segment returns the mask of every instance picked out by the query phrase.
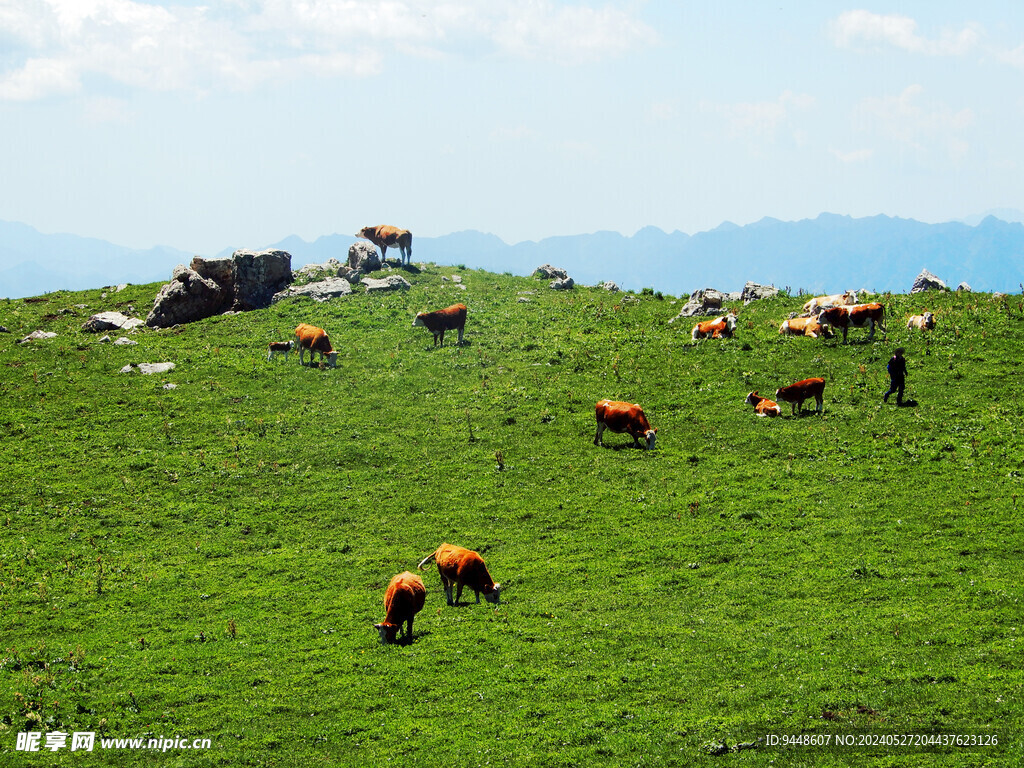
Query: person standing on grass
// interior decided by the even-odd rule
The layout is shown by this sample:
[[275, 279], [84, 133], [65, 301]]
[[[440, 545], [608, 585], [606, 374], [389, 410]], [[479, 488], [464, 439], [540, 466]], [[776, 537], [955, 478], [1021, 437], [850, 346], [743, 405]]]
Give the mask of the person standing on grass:
[[883, 402], [887, 402], [889, 395], [896, 391], [897, 395], [897, 405], [902, 405], [907, 371], [903, 348], [897, 348], [888, 363], [887, 368], [890, 378], [890, 385], [889, 390], [883, 395]]

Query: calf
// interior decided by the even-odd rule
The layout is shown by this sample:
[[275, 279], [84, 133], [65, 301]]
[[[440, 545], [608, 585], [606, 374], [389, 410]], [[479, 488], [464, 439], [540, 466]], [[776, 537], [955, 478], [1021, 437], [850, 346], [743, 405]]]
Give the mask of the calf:
[[594, 445], [603, 445], [602, 435], [606, 428], [616, 433], [627, 433], [633, 437], [636, 447], [640, 447], [640, 437], [644, 438], [644, 447], [648, 450], [654, 450], [657, 429], [651, 427], [643, 410], [639, 405], [605, 399], [596, 403], [595, 414], [597, 425], [597, 429], [594, 441]]
[[745, 400], [746, 404], [753, 405], [756, 414], [761, 417], [767, 416], [770, 417], [781, 416], [781, 410], [778, 404], [758, 394], [757, 391], [750, 392]]
[[779, 333], [784, 335], [797, 336], [805, 336], [813, 338], [820, 336], [827, 338], [834, 335], [828, 326], [822, 326], [817, 317], [810, 316], [802, 317], [793, 317], [784, 321], [780, 327]]
[[295, 344], [294, 339], [286, 342], [270, 342], [268, 346], [268, 351], [267, 360], [270, 361], [275, 354], [283, 354], [286, 361], [289, 353], [293, 350]]
[[363, 227], [355, 236], [360, 238], [367, 239], [380, 248], [382, 261], [386, 261], [386, 252], [388, 247], [400, 249], [400, 262], [404, 265], [411, 261], [411, 247], [412, 237], [411, 232], [388, 225]]
[[[436, 562], [443, 587], [445, 591], [448, 605], [455, 606], [459, 603], [464, 585], [474, 590], [476, 597], [476, 603], [480, 603], [480, 593], [483, 593], [486, 601], [495, 604], [499, 603], [501, 585], [493, 582], [482, 557], [474, 551], [458, 546], [446, 543], [442, 543], [437, 550], [418, 563], [421, 570], [431, 559]], [[452, 597], [452, 585], [458, 586], [454, 601]]]
[[843, 343], [847, 342], [847, 332], [850, 327], [869, 327], [869, 340], [873, 338], [876, 324], [885, 335], [884, 318], [884, 306], [879, 303], [868, 303], [849, 306], [836, 306], [823, 309], [818, 316], [819, 322], [823, 325], [838, 327], [843, 330]]
[[778, 389], [775, 395], [778, 401], [791, 403], [793, 416], [802, 411], [802, 405], [805, 400], [813, 397], [816, 402], [815, 413], [823, 412], [823, 392], [826, 381], [822, 378], [809, 378]]
[[691, 334], [692, 339], [696, 340], [709, 337], [712, 338], [731, 338], [734, 333], [736, 325], [736, 315], [731, 313], [730, 314], [708, 321], [698, 322], [693, 328]]
[[439, 338], [442, 347], [445, 330], [458, 330], [458, 343], [463, 344], [464, 329], [468, 308], [463, 304], [459, 303], [440, 310], [427, 313], [422, 312], [417, 314], [412, 327], [425, 327], [432, 332], [434, 339], [434, 346], [437, 347]]
[[322, 328], [303, 323], [295, 328], [295, 334], [300, 350], [300, 365], [303, 365], [303, 352], [308, 349], [310, 353], [310, 364], [313, 365], [313, 352], [319, 352], [321, 364], [325, 356], [328, 358], [327, 367], [336, 367], [336, 359], [337, 353], [333, 348], [326, 332]]
[[814, 297], [804, 304], [803, 309], [805, 313], [814, 313], [819, 310], [826, 307], [840, 305], [853, 305], [857, 303], [858, 298], [855, 291], [850, 290], [843, 294], [838, 294]]
[[373, 626], [379, 631], [381, 645], [394, 643], [404, 622], [408, 624], [404, 639], [408, 643], [412, 642], [413, 617], [422, 609], [425, 603], [426, 590], [421, 577], [409, 571], [405, 571], [392, 578], [387, 588], [384, 599], [386, 614], [384, 621]]
[[908, 330], [914, 329], [927, 330], [934, 330], [935, 324], [934, 316], [931, 312], [927, 312], [922, 315], [914, 315], [909, 318], [906, 326]]

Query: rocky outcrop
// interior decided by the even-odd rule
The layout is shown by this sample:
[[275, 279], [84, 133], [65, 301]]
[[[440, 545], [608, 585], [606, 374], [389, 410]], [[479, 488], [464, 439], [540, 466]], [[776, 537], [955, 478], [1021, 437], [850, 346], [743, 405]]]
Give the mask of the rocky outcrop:
[[566, 278], [555, 279], [550, 282], [549, 287], [554, 290], [571, 290], [574, 286], [574, 280], [570, 277], [564, 277]]
[[153, 308], [146, 319], [146, 325], [153, 327], [169, 327], [173, 325], [193, 322], [223, 312], [226, 293], [225, 289], [211, 279], [205, 278], [193, 269], [179, 265], [173, 272], [171, 282], [162, 286], [156, 297]]
[[740, 297], [744, 304], [748, 304], [753, 301], [772, 297], [778, 294], [778, 289], [772, 286], [767, 286], [758, 284], [748, 281], [745, 284]]
[[928, 290], [947, 290], [946, 283], [931, 273], [925, 268], [916, 278], [910, 292], [911, 294], [921, 292]]
[[317, 302], [324, 302], [330, 299], [350, 295], [353, 291], [351, 284], [348, 280], [341, 277], [329, 277], [325, 279], [299, 286], [292, 285], [275, 294], [272, 301], [275, 303], [283, 299], [294, 297], [307, 296]]
[[355, 272], [366, 274], [382, 269], [383, 265], [379, 252], [372, 243], [364, 241], [358, 241], [350, 246], [348, 253], [348, 267]]
[[17, 343], [20, 344], [35, 340], [48, 339], [58, 336], [56, 332], [37, 330], [18, 340]]
[[82, 326], [82, 330], [88, 332], [98, 332], [114, 330], [129, 330], [138, 326], [143, 325], [144, 321], [138, 318], [130, 318], [120, 312], [112, 311], [108, 311], [95, 314], [88, 319]]
[[388, 277], [379, 279], [369, 278], [363, 277], [362, 282], [367, 292], [402, 290], [407, 290], [411, 288], [411, 284], [403, 277], [399, 275], [389, 275]]
[[292, 281], [291, 262], [291, 255], [284, 251], [273, 250], [258, 252], [239, 250], [232, 255], [233, 269], [234, 295], [231, 309], [237, 311], [246, 311], [263, 308], [270, 305], [275, 294], [289, 285]]
[[177, 366], [172, 362], [164, 362], [162, 363], [150, 363], [128, 364], [118, 371], [121, 373], [130, 373], [136, 370], [145, 375], [149, 375], [168, 372], [172, 370]]
[[546, 264], [539, 267], [535, 270], [534, 275], [542, 279], [555, 280], [565, 280], [569, 278], [568, 273], [563, 269]]
[[168, 327], [172, 325], [193, 322], [228, 310], [245, 311], [269, 306], [275, 295], [291, 283], [291, 255], [284, 251], [272, 250], [257, 252], [238, 249], [231, 258], [209, 259], [195, 256], [189, 268], [179, 264], [173, 272], [171, 282], [163, 286], [158, 293], [152, 310], [147, 317], [146, 324], [152, 327]]
[[695, 291], [677, 315], [668, 322], [671, 323], [678, 319], [699, 316], [714, 316], [724, 313], [723, 303], [729, 299], [729, 295], [714, 289], [708, 288]]
[[609, 281], [605, 281], [597, 286], [609, 292], [619, 292], [620, 288], [615, 282]]
[[972, 288], [969, 284], [965, 282], [961, 282], [958, 286], [956, 290], [959, 292], [972, 292]]

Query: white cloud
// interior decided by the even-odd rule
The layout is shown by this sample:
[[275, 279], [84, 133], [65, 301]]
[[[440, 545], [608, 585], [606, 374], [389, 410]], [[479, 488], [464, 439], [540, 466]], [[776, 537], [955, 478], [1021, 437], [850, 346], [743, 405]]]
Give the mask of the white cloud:
[[0, 9], [0, 26], [13, 44], [9, 68], [0, 72], [0, 99], [36, 99], [79, 89], [91, 75], [132, 87], [153, 90], [197, 90], [256, 87], [267, 81], [303, 77], [363, 77], [379, 72], [392, 52], [419, 57], [495, 54], [567, 64], [577, 64], [623, 54], [650, 43], [657, 35], [632, 13], [613, 4], [576, 3], [569, 5], [548, 0], [406, 0], [241, 0], [208, 6], [165, 6], [133, 0], [9, 0]]
[[975, 115], [970, 108], [955, 110], [942, 102], [925, 102], [923, 87], [915, 84], [907, 87], [897, 96], [878, 98], [869, 98], [862, 101], [856, 112], [856, 122], [864, 129], [912, 150], [922, 156], [940, 153], [955, 161], [962, 159], [969, 151], [970, 145], [964, 136], [975, 123]]
[[961, 55], [967, 53], [979, 43], [981, 29], [976, 25], [969, 25], [958, 31], [944, 31], [938, 39], [929, 39], [918, 34], [916, 21], [910, 17], [898, 15], [883, 15], [864, 10], [855, 10], [842, 13], [829, 27], [835, 45], [843, 48], [858, 49], [875, 49], [886, 46], [891, 46], [913, 53], [932, 55]]
[[[702, 111], [719, 114], [727, 120], [729, 137], [736, 138], [744, 137], [772, 143], [781, 129], [786, 128], [792, 129], [791, 120], [795, 112], [804, 112], [814, 106], [815, 101], [812, 96], [805, 94], [796, 94], [787, 90], [774, 101], [725, 104], [705, 102], [701, 104]], [[801, 131], [791, 130], [792, 136], [799, 140], [801, 135]]]
[[864, 163], [870, 160], [874, 155], [874, 150], [869, 148], [857, 149], [859, 150], [846, 151], [830, 148], [829, 151], [839, 162], [850, 165]]

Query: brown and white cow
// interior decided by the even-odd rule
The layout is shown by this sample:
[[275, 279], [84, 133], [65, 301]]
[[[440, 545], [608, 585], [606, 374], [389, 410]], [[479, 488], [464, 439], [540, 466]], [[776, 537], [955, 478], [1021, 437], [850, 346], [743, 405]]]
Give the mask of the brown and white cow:
[[378, 226], [370, 226], [362, 228], [355, 236], [359, 238], [367, 239], [380, 248], [382, 261], [386, 261], [386, 252], [388, 247], [400, 249], [400, 260], [403, 265], [411, 262], [411, 251], [412, 235], [409, 231], [388, 225], [380, 225]]
[[843, 294], [828, 295], [815, 297], [809, 300], [804, 305], [802, 310], [806, 313], [814, 313], [818, 310], [830, 306], [853, 305], [857, 303], [858, 299], [856, 292], [852, 289]]
[[294, 349], [295, 343], [294, 339], [289, 341], [281, 342], [270, 342], [268, 346], [268, 351], [267, 360], [270, 361], [275, 354], [283, 354], [286, 362], [289, 354]]
[[333, 348], [326, 332], [321, 328], [304, 323], [295, 328], [295, 336], [298, 343], [300, 354], [300, 365], [303, 365], [303, 352], [308, 349], [310, 353], [310, 364], [313, 365], [313, 352], [319, 352], [321, 364], [325, 356], [328, 358], [327, 367], [336, 367], [336, 359], [337, 353]]
[[409, 571], [405, 571], [391, 578], [384, 599], [386, 614], [384, 621], [373, 626], [379, 631], [381, 645], [394, 643], [403, 624], [408, 624], [404, 639], [408, 643], [412, 642], [413, 617], [425, 606], [426, 589], [421, 577]]
[[813, 338], [820, 336], [828, 339], [834, 335], [830, 328], [826, 326], [822, 326], [817, 317], [813, 316], [799, 316], [789, 318], [782, 323], [779, 330], [780, 334], [792, 336], [805, 336]]
[[605, 399], [596, 403], [595, 414], [597, 425], [597, 429], [594, 441], [594, 445], [603, 445], [602, 435], [606, 428], [616, 433], [626, 433], [634, 437], [635, 447], [640, 447], [640, 439], [644, 438], [644, 447], [648, 450], [653, 450], [655, 446], [657, 428], [652, 428], [643, 410], [639, 405]]
[[759, 395], [757, 391], [753, 391], [745, 398], [745, 403], [754, 406], [755, 413], [759, 416], [764, 417], [764, 416], [773, 417], [781, 415], [781, 410], [778, 404], [765, 397]]
[[776, 399], [780, 402], [789, 402], [792, 407], [792, 416], [802, 411], [802, 406], [804, 401], [813, 397], [816, 402], [815, 413], [823, 412], [823, 393], [826, 381], [822, 378], [808, 378], [788, 386], [779, 388], [776, 392]]
[[[449, 606], [456, 606], [459, 601], [465, 585], [474, 590], [478, 605], [482, 592], [486, 601], [497, 605], [500, 601], [501, 584], [494, 583], [483, 559], [477, 552], [458, 546], [443, 542], [437, 550], [422, 560], [418, 566], [421, 570], [431, 560], [435, 560]], [[452, 591], [453, 584], [458, 590], [453, 600]]]
[[458, 343], [463, 344], [464, 329], [468, 308], [463, 304], [459, 303], [440, 310], [427, 313], [418, 313], [412, 327], [425, 327], [433, 333], [435, 347], [440, 339], [440, 345], [443, 346], [444, 334], [446, 330], [458, 330]]
[[704, 338], [731, 338], [734, 333], [736, 325], [736, 318], [735, 314], [731, 313], [713, 320], [698, 322], [693, 328], [691, 334], [692, 339], [696, 340]]
[[847, 332], [850, 327], [860, 328], [869, 327], [869, 340], [873, 338], [876, 325], [885, 335], [886, 331], [884, 324], [884, 306], [879, 303], [868, 303], [849, 306], [836, 306], [823, 309], [818, 316], [819, 322], [824, 325], [841, 328], [843, 332], [843, 343], [847, 342]]
[[935, 328], [935, 322], [934, 315], [930, 312], [926, 312], [922, 315], [914, 315], [909, 318], [906, 326], [908, 330], [914, 329], [927, 330], [931, 330]]

